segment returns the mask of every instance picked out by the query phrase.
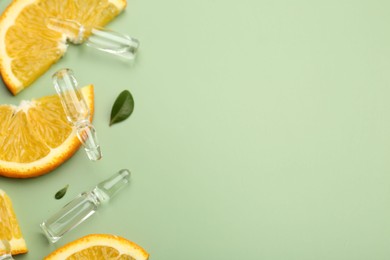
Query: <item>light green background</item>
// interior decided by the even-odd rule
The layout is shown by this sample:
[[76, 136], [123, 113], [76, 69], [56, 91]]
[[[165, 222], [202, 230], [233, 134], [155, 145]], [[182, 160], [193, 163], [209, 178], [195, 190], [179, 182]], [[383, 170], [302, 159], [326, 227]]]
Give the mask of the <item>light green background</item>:
[[[55, 71], [64, 67], [72, 68], [81, 85], [92, 83], [96, 86], [96, 110], [94, 122], [101, 142], [104, 159], [96, 163], [89, 162], [82, 150], [52, 173], [35, 179], [19, 180], [0, 178], [0, 185], [11, 197], [30, 252], [15, 259], [40, 259], [57, 247], [89, 233], [110, 233], [123, 236], [143, 246], [155, 260], [240, 259], [288, 260], [388, 260], [390, 256], [390, 29], [390, 2], [386, 0], [333, 0], [321, 1], [299, 0], [253, 0], [233, 1], [211, 0], [182, 1], [178, 0], [154, 1], [130, 0], [126, 11], [107, 27], [135, 36], [142, 42], [136, 63], [132, 66], [84, 46], [70, 46], [68, 53], [29, 89], [14, 98], [4, 86], [0, 87], [0, 103], [18, 104], [22, 100], [54, 93], [50, 78]], [[129, 168], [133, 174], [131, 186], [75, 231], [70, 233], [54, 246], [47, 243], [40, 232], [39, 223], [73, 197], [121, 168]], [[124, 89], [131, 90], [135, 100], [134, 114], [125, 122], [108, 127], [109, 115], [116, 96]], [[56, 201], [52, 195], [66, 184], [71, 185], [63, 200]], [[2, 12], [10, 0], [1, 0], [0, 7]]]

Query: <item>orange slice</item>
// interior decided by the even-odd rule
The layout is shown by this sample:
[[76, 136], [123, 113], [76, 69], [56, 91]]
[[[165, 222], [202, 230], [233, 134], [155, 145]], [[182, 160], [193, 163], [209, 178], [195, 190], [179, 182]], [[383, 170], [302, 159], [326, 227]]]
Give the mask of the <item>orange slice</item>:
[[[29, 101], [22, 101], [19, 106], [9, 105], [0, 105], [0, 175], [15, 178], [25, 178], [38, 176], [50, 172], [69, 158], [77, 151], [81, 144], [75, 132], [67, 119], [58, 95], [52, 95]], [[88, 106], [92, 117], [94, 110], [94, 95], [93, 86], [89, 85], [80, 89]]]
[[83, 259], [96, 260], [106, 259], [129, 260], [148, 260], [149, 255], [145, 250], [133, 242], [121, 237], [107, 234], [91, 234], [76, 240], [56, 250], [43, 259], [46, 260], [64, 260], [62, 259], [71, 260]]
[[0, 72], [4, 82], [8, 89], [15, 95], [27, 87], [40, 76], [49, 69], [50, 66], [58, 61], [66, 51], [67, 47], [66, 42], [66, 35], [49, 29], [46, 25], [48, 18], [52, 17], [75, 20], [86, 26], [103, 26], [117, 16], [126, 6], [126, 0], [18, 0], [14, 0], [4, 12], [0, 18]]
[[[11, 249], [11, 253], [12, 255], [24, 253], [28, 251], [25, 241], [23, 237], [15, 214], [13, 208], [12, 203], [10, 199], [4, 191], [0, 189], [0, 240], [6, 240], [10, 243]], [[0, 249], [0, 256], [2, 253]]]

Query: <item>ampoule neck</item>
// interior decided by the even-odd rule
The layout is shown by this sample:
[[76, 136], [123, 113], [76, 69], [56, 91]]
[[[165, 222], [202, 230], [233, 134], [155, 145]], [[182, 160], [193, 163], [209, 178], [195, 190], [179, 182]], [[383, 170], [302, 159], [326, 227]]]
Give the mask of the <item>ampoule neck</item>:
[[94, 201], [96, 205], [101, 205], [99, 204], [107, 203], [109, 201], [110, 197], [103, 191], [97, 186], [93, 188], [89, 193]]
[[88, 126], [92, 125], [91, 124], [88, 118], [89, 118], [89, 114], [88, 116], [86, 116], [83, 118], [81, 118], [77, 121], [73, 123], [77, 130], [77, 128], [82, 128]]
[[131, 175], [130, 171], [126, 169], [123, 169], [118, 172], [109, 178], [101, 182], [94, 187], [89, 193], [94, 202], [99, 205], [102, 203], [106, 203], [113, 197], [124, 187], [129, 183], [129, 180]]

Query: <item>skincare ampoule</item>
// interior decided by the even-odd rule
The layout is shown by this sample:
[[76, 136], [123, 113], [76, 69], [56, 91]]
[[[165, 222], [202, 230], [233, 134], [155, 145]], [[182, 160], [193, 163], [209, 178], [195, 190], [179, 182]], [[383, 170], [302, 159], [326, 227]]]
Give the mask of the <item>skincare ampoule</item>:
[[134, 60], [139, 46], [139, 41], [136, 39], [127, 35], [104, 28], [98, 27], [93, 27], [80, 24], [79, 22], [74, 20], [51, 17], [46, 20], [46, 24], [49, 29], [65, 34], [68, 40], [74, 44], [81, 44], [85, 42], [87, 46], [112, 54], [122, 57], [128, 60]]
[[101, 182], [91, 190], [80, 194], [61, 209], [46, 220], [41, 223], [40, 225], [49, 241], [53, 243], [57, 242], [62, 236], [79, 225], [95, 213], [102, 204], [106, 203], [124, 187], [129, 183], [130, 175], [131, 175], [130, 171], [126, 169], [122, 169], [109, 178]]
[[62, 105], [68, 121], [73, 125], [76, 130], [78, 138], [83, 145], [88, 158], [92, 161], [100, 160], [102, 157], [101, 149], [98, 141], [96, 131], [94, 127], [90, 122], [90, 118], [91, 114], [87, 104], [78, 86], [78, 84], [72, 70], [68, 69], [62, 69], [53, 74], [53, 83], [56, 91], [61, 100]]

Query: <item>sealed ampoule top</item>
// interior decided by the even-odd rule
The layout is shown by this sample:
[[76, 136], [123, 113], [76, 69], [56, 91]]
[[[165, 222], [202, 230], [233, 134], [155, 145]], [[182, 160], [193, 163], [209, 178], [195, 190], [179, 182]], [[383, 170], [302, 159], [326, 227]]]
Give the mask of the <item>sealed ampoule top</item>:
[[81, 92], [78, 87], [77, 81], [70, 69], [62, 69], [53, 74], [53, 83], [58, 95], [59, 95], [64, 111], [69, 122], [73, 125], [76, 130], [77, 136], [83, 145], [89, 159], [93, 161], [101, 159], [102, 155], [95, 128], [93, 126], [90, 122], [90, 112], [87, 104]]

